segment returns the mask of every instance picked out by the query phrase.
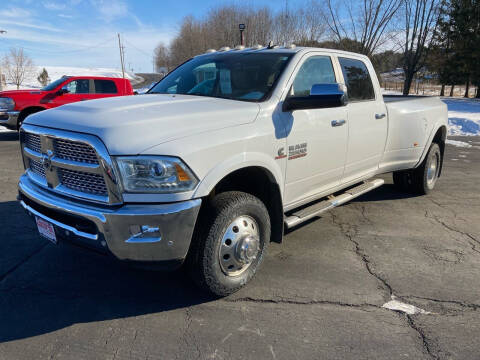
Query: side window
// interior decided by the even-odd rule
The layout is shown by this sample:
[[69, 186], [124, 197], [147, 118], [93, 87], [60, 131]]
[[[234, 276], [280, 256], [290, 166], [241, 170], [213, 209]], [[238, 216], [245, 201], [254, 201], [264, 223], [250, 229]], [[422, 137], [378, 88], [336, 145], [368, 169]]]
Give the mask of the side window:
[[375, 99], [375, 95], [373, 86], [369, 72], [364, 62], [359, 60], [344, 58], [339, 58], [339, 60], [348, 91], [348, 99], [352, 102], [358, 101], [373, 100]]
[[66, 85], [63, 87], [66, 87], [69, 91], [69, 93], [74, 94], [88, 94], [89, 92], [89, 80], [87, 79], [80, 79], [78, 80], [74, 80], [70, 82]]
[[106, 94], [115, 94], [118, 92], [117, 89], [115, 82], [111, 80], [94, 80], [95, 92], [95, 93]]
[[335, 83], [336, 81], [334, 70], [330, 57], [326, 56], [312, 56], [303, 63], [295, 78], [292, 89], [293, 93], [292, 96], [298, 97], [309, 96], [312, 86], [316, 84]]

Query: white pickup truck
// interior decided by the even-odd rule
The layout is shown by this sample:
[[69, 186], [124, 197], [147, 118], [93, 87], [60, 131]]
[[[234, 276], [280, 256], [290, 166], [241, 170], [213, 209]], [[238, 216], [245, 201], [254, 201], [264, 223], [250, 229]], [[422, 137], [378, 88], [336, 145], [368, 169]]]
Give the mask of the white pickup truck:
[[394, 183], [403, 190], [424, 194], [432, 190], [441, 172], [447, 126], [447, 106], [435, 97], [384, 97], [369, 58], [357, 54], [325, 49], [270, 46], [210, 52], [194, 57], [170, 73], [145, 95], [104, 99], [72, 104], [35, 114], [26, 119], [20, 132], [21, 148], [26, 171], [19, 180], [19, 202], [37, 222], [39, 233], [53, 242], [68, 241], [98, 250], [135, 264], [160, 265], [171, 270], [185, 263], [196, 282], [202, 287], [219, 296], [230, 294], [246, 284], [259, 269], [270, 241], [281, 242], [284, 231], [383, 184], [383, 180], [373, 178], [378, 174], [393, 172]]

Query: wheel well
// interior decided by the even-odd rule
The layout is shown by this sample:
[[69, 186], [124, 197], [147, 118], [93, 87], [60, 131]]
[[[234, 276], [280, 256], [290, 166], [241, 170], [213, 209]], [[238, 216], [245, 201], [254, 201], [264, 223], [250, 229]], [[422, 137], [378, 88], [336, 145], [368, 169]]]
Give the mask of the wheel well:
[[437, 176], [440, 176], [442, 171], [443, 166], [443, 162], [445, 147], [446, 138], [447, 130], [445, 126], [441, 126], [437, 131], [432, 141], [432, 143], [436, 143], [439, 145], [442, 158], [442, 160], [440, 166], [439, 175]]
[[23, 109], [20, 113], [18, 119], [19, 122], [24, 120], [27, 116], [40, 111], [45, 110], [45, 108], [37, 106], [33, 106]]
[[260, 167], [247, 167], [235, 171], [223, 178], [215, 187], [208, 197], [212, 197], [217, 194], [228, 191], [240, 191], [248, 193], [258, 198], [264, 203], [268, 210], [271, 222], [271, 241], [277, 242], [281, 242], [283, 238], [283, 208], [280, 189], [273, 176], [267, 169]]

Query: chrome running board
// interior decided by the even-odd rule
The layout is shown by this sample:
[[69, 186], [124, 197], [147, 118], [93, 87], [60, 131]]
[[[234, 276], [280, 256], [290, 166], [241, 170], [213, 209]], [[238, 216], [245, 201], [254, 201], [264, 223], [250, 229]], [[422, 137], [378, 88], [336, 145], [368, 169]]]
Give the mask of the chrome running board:
[[287, 228], [291, 228], [335, 207], [343, 204], [384, 184], [384, 179], [373, 179], [365, 182], [344, 192], [344, 193], [334, 197], [331, 197], [326, 200], [319, 202], [295, 212], [285, 217], [284, 221], [285, 221]]

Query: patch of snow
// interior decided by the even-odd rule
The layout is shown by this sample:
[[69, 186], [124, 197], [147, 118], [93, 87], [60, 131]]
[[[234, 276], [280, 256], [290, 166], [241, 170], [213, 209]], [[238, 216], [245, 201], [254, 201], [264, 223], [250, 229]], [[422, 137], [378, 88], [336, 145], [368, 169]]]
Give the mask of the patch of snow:
[[382, 305], [382, 307], [390, 310], [403, 312], [410, 315], [419, 314], [429, 314], [431, 313], [424, 310], [413, 305], [404, 303], [397, 300], [395, 296], [391, 296], [392, 300]]
[[464, 136], [473, 135], [480, 135], [480, 101], [476, 99], [463, 99], [441, 98], [447, 104], [448, 108], [449, 135], [460, 135]]
[[11, 130], [6, 128], [2, 126], [0, 126], [0, 132], [12, 132], [15, 130]]
[[[23, 89], [38, 89], [42, 87], [37, 78], [44, 67], [47, 71], [51, 82], [54, 81], [65, 75], [70, 76], [100, 76], [122, 78], [122, 71], [117, 69], [105, 68], [86, 68], [76, 67], [54, 66], [35, 66], [35, 69], [32, 73], [28, 74], [24, 82], [20, 88]], [[134, 85], [143, 81], [144, 79], [130, 72], [125, 72], [125, 77]], [[7, 81], [7, 84], [4, 90], [16, 90], [16, 85]]]
[[382, 90], [382, 94], [385, 95], [396, 95], [401, 96], [402, 94], [403, 93], [399, 91], [387, 90], [383, 89], [385, 88], [380, 89]]
[[454, 140], [448, 139], [447, 138], [446, 143], [457, 147], [465, 148], [469, 148], [473, 146], [472, 145], [466, 142]]

